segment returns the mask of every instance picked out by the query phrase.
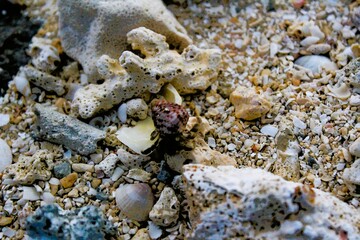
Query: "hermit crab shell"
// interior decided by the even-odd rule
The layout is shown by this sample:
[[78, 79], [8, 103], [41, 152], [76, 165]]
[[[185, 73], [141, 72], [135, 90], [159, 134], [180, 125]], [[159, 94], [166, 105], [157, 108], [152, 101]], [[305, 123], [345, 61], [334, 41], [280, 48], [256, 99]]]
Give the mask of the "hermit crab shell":
[[136, 184], [128, 184], [120, 186], [116, 191], [115, 196], [117, 205], [120, 209], [123, 214], [129, 218], [133, 220], [139, 221], [143, 221], [147, 220], [150, 212], [154, 204], [154, 197], [151, 189], [148, 184], [142, 183], [138, 183]]

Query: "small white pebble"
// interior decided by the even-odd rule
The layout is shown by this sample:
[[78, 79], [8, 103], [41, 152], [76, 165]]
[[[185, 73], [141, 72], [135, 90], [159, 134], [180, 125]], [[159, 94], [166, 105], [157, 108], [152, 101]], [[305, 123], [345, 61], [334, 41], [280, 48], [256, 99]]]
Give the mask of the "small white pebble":
[[111, 177], [112, 182], [113, 181], [116, 181], [123, 175], [124, 171], [122, 168], [118, 167], [116, 168], [115, 169]]
[[2, 231], [4, 235], [5, 236], [11, 238], [15, 236], [16, 232], [16, 231], [8, 227], [4, 227], [2, 230]]
[[34, 187], [28, 187], [24, 186], [22, 187], [23, 191], [23, 195], [22, 199], [24, 200], [35, 201], [40, 199], [40, 195], [36, 190]]
[[227, 145], [229, 151], [232, 151], [236, 149], [236, 145], [232, 143], [231, 143]]
[[314, 187], [317, 188], [321, 185], [321, 179], [319, 178], [315, 178], [314, 181]]
[[246, 139], [244, 142], [244, 146], [243, 144], [244, 148], [246, 148], [251, 147], [254, 143], [254, 141], [250, 139]]
[[300, 129], [306, 129], [307, 126], [306, 123], [305, 123], [301, 120], [295, 116], [293, 118], [293, 122], [294, 126]]
[[125, 123], [127, 119], [127, 105], [128, 104], [124, 103], [123, 104], [122, 103], [118, 109], [118, 113], [117, 111], [118, 117], [122, 123]]
[[209, 137], [208, 140], [208, 144], [211, 148], [215, 148], [216, 146], [216, 142], [214, 138], [213, 137]]
[[278, 128], [275, 127], [271, 125], [266, 125], [262, 127], [260, 131], [262, 133], [269, 136], [274, 137], [275, 137], [278, 132]]
[[6, 114], [0, 114], [0, 127], [4, 126], [8, 124], [10, 120], [10, 115]]
[[359, 203], [358, 199], [354, 198], [351, 200], [351, 204], [356, 207], [360, 206], [359, 205]]
[[346, 164], [344, 163], [338, 163], [336, 168], [337, 168], [338, 171], [340, 171], [344, 169]]
[[50, 184], [55, 185], [60, 185], [60, 180], [56, 178], [51, 178], [49, 181]]
[[150, 221], [148, 222], [149, 226], [149, 235], [151, 239], [157, 239], [162, 235], [162, 231], [157, 225]]

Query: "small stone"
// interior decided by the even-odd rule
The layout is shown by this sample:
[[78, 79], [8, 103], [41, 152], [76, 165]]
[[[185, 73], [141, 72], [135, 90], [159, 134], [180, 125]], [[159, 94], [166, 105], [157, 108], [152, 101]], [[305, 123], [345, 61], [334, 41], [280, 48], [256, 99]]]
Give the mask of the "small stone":
[[143, 229], [139, 229], [131, 240], [151, 240], [150, 236], [149, 235], [148, 230], [145, 228], [141, 228]]
[[166, 161], [162, 161], [160, 165], [160, 170], [157, 176], [157, 179], [162, 182], [167, 183], [171, 183], [173, 178], [172, 170], [169, 168], [165, 162]]
[[75, 188], [74, 188], [68, 193], [68, 197], [74, 198], [79, 197], [79, 191]]
[[275, 137], [278, 132], [278, 128], [271, 125], [266, 125], [262, 127], [260, 131], [262, 133], [269, 136], [274, 137]]
[[94, 178], [91, 182], [91, 186], [96, 189], [102, 182], [102, 180], [98, 178]]
[[73, 186], [76, 181], [78, 177], [78, 174], [74, 172], [75, 173], [72, 173], [61, 179], [60, 180], [61, 186], [64, 188], [68, 188]]
[[0, 219], [0, 226], [3, 227], [8, 225], [12, 223], [13, 219], [13, 217], [9, 217], [1, 216]]
[[360, 138], [357, 139], [357, 140], [352, 143], [349, 147], [349, 151], [351, 155], [358, 157], [360, 157]]
[[71, 167], [70, 163], [66, 162], [63, 162], [55, 166], [54, 167], [54, 173], [55, 177], [60, 179], [63, 178], [71, 173]]
[[240, 86], [230, 94], [230, 101], [235, 107], [235, 114], [236, 118], [240, 118], [249, 121], [259, 118], [264, 115], [270, 110], [271, 106], [270, 102], [265, 99], [261, 94], [257, 94], [255, 90], [251, 88], [248, 88]]
[[149, 173], [141, 169], [135, 168], [137, 169], [131, 169], [127, 175], [127, 177], [132, 179], [135, 180], [143, 182], [149, 182], [151, 178], [151, 173]]
[[306, 129], [307, 126], [306, 123], [305, 123], [301, 120], [295, 116], [293, 118], [293, 122], [294, 126], [300, 129]]
[[152, 222], [150, 221], [148, 222], [149, 228], [149, 235], [151, 239], [157, 239], [161, 237], [162, 233], [162, 229]]
[[357, 159], [351, 166], [350, 168], [346, 168], [343, 173], [342, 178], [350, 190], [351, 192], [358, 193], [357, 190], [359, 188], [360, 184], [360, 159]]
[[162, 192], [159, 199], [155, 205], [153, 207], [149, 214], [149, 218], [157, 225], [162, 226], [169, 226], [175, 223], [176, 223], [177, 220], [179, 216], [180, 204], [179, 200], [177, 198], [173, 189], [169, 187], [165, 187]]
[[117, 167], [117, 169], [116, 167], [111, 177], [111, 180], [115, 182], [116, 181], [123, 175], [124, 171], [121, 167]]
[[12, 160], [12, 153], [10, 148], [6, 142], [2, 139], [0, 137], [0, 151], [2, 156], [0, 163], [0, 172], [3, 172], [10, 164], [11, 166]]
[[111, 153], [102, 161], [99, 164], [95, 166], [95, 170], [97, 171], [100, 170], [104, 172], [107, 176], [111, 176], [112, 175], [117, 162], [119, 161], [119, 159], [117, 155], [113, 153]]
[[56, 196], [57, 190], [58, 192], [59, 185], [50, 184], [50, 191], [52, 195]]
[[37, 192], [35, 188], [36, 187], [29, 187], [23, 186], [22, 189], [23, 190], [23, 194], [22, 199], [24, 200], [35, 201], [40, 199], [40, 193]]
[[0, 127], [7, 125], [10, 121], [10, 115], [6, 114], [0, 114]]
[[90, 172], [94, 172], [94, 165], [79, 163], [75, 163], [77, 164], [72, 164], [72, 169], [76, 172], [80, 173], [87, 172], [87, 171]]

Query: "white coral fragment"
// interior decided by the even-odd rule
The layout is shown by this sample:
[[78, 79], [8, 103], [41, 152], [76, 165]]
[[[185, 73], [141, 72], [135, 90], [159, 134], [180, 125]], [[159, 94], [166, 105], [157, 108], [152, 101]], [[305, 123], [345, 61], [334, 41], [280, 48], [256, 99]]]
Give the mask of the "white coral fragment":
[[186, 94], [193, 93], [199, 90], [205, 90], [217, 77], [221, 59], [220, 51], [215, 49], [200, 49], [193, 45], [188, 46], [181, 54], [174, 50], [170, 50], [168, 44], [163, 36], [143, 27], [141, 27], [131, 31], [127, 34], [128, 40], [134, 50], [139, 50], [144, 57], [143, 58], [129, 51], [124, 51], [118, 61], [106, 56], [102, 56], [98, 61], [97, 66], [102, 77], [106, 79], [102, 85], [91, 84], [77, 91], [73, 103], [73, 109], [83, 118], [89, 118], [101, 110], [107, 110], [124, 101], [141, 95], [148, 92], [153, 93], [159, 92], [164, 84], [171, 82], [172, 84], [180, 94]]
[[43, 71], [48, 72], [52, 71], [56, 69], [57, 65], [60, 61], [59, 53], [57, 49], [53, 46], [51, 45], [51, 41], [52, 40], [43, 38], [33, 37], [32, 42], [29, 47], [28, 54], [28, 55], [32, 57], [32, 64], [39, 70]]

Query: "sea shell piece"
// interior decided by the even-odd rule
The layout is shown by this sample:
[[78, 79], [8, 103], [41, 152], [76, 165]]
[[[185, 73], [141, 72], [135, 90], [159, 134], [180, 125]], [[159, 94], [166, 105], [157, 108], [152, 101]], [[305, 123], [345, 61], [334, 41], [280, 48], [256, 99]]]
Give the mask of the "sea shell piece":
[[341, 85], [337, 86], [335, 86], [327, 85], [327, 87], [331, 93], [328, 95], [331, 95], [339, 99], [344, 100], [348, 99], [351, 95], [351, 92], [349, 88], [345, 83], [341, 83]]
[[305, 68], [309, 69], [314, 73], [319, 73], [321, 70], [323, 68], [327, 70], [334, 71], [338, 69], [336, 64], [326, 57], [318, 55], [311, 55], [307, 56], [303, 56], [299, 58], [295, 61], [295, 64], [299, 65]]
[[156, 136], [153, 140], [152, 138], [152, 134], [156, 129], [153, 121], [150, 116], [144, 120], [140, 121], [133, 127], [122, 126], [116, 133], [118, 139], [132, 150], [137, 153], [142, 155], [146, 155], [147, 150], [151, 149], [157, 142], [160, 136]]
[[5, 168], [11, 164], [12, 162], [12, 153], [10, 148], [6, 142], [2, 139], [0, 137], [0, 172], [3, 172]]
[[162, 94], [167, 101], [173, 103], [177, 103], [175, 104], [181, 105], [182, 103], [182, 99], [180, 95], [172, 84], [171, 85], [170, 83], [165, 86], [164, 86]]
[[142, 183], [138, 183], [136, 184], [128, 184], [120, 186], [116, 191], [115, 196], [117, 205], [120, 209], [123, 214], [129, 218], [133, 220], [139, 221], [143, 221], [147, 220], [150, 212], [154, 204], [154, 197], [151, 189], [148, 184]]

